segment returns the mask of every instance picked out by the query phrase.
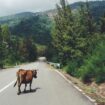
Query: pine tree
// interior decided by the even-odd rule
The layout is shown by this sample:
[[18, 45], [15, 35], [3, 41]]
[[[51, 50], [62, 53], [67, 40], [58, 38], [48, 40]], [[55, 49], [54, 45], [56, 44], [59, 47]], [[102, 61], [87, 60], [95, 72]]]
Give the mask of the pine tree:
[[32, 61], [31, 62], [36, 60], [37, 54], [36, 50], [36, 46], [37, 45], [33, 44], [33, 42], [31, 38], [27, 38], [25, 44], [26, 42], [26, 46], [28, 55], [27, 57], [28, 61]]
[[100, 29], [101, 33], [105, 33], [105, 12], [104, 14], [101, 18], [100, 21], [101, 25], [100, 23]]
[[74, 54], [73, 55], [74, 49], [73, 47], [75, 43], [74, 41], [75, 39], [74, 26], [73, 28], [74, 22], [74, 21], [70, 6], [69, 6], [65, 0], [60, 0], [60, 5], [57, 5], [57, 14], [54, 19], [55, 21], [55, 29], [54, 27], [52, 38], [53, 36], [53, 44], [58, 51], [60, 53], [58, 53], [60, 57], [62, 63], [65, 63], [66, 60], [72, 58], [73, 58]]
[[3, 41], [7, 43], [9, 43], [10, 39], [10, 34], [9, 27], [7, 25], [3, 25], [2, 28], [2, 33]]
[[0, 27], [0, 68], [3, 68], [3, 43], [2, 32], [1, 25]]
[[96, 30], [96, 25], [94, 21], [93, 17], [91, 13], [90, 8], [88, 1], [84, 4], [86, 5], [81, 5], [79, 11], [79, 20], [78, 18], [79, 22], [79, 28], [80, 26], [79, 30], [80, 32], [79, 33], [85, 37], [91, 36]]
[[87, 1], [85, 5], [81, 5], [80, 8], [78, 12], [78, 19], [77, 20], [78, 26], [77, 31], [78, 29], [77, 33], [78, 31], [79, 41], [80, 39], [79, 43], [78, 48], [80, 48], [83, 53], [83, 55], [87, 55], [85, 54], [90, 53], [93, 48], [92, 49], [93, 45], [93, 41], [95, 37], [96, 29], [96, 23], [95, 23], [91, 13], [90, 8], [88, 1]]
[[20, 60], [23, 62], [30, 61], [35, 61], [37, 56], [37, 50], [36, 52], [37, 48], [36, 50], [36, 45], [35, 45], [30, 37], [25, 37], [27, 38], [21, 39], [19, 49]]

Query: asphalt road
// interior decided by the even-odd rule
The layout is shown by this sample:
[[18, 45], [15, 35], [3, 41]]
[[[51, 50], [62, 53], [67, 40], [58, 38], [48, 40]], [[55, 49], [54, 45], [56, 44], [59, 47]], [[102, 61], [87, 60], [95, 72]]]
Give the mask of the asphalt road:
[[[40, 62], [34, 62], [36, 63], [32, 63], [24, 65], [23, 65], [13, 68], [1, 71], [0, 72], [0, 105], [95, 105], [89, 101], [86, 97], [79, 92], [70, 84], [65, 80], [56, 72], [55, 71], [50, 69], [46, 63]], [[38, 74], [38, 78], [33, 80], [32, 87], [33, 91], [31, 92], [28, 91], [29, 89], [28, 85], [27, 87], [27, 92], [25, 93], [23, 92], [19, 95], [17, 95], [17, 86], [14, 88], [13, 86], [16, 79], [16, 72], [19, 68], [30, 69], [37, 68], [39, 69]], [[24, 84], [21, 89], [22, 91], [24, 88]]]

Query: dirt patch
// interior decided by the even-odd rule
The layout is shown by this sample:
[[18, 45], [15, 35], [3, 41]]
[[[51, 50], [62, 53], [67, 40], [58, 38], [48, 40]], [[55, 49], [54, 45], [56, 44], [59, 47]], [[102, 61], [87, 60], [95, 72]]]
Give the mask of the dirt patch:
[[105, 83], [104, 83], [100, 85], [99, 88], [98, 93], [104, 97], [105, 99]]

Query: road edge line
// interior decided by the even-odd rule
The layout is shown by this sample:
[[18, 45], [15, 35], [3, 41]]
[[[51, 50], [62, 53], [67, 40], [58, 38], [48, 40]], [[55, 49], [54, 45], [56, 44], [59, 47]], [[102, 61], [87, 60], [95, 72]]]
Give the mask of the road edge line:
[[98, 105], [96, 102], [96, 100], [91, 98], [90, 96], [86, 95], [86, 93], [82, 91], [84, 90], [81, 89], [73, 83], [68, 79], [59, 71], [55, 69], [56, 72], [62, 77], [69, 83], [77, 90], [83, 94], [86, 98], [96, 105]]

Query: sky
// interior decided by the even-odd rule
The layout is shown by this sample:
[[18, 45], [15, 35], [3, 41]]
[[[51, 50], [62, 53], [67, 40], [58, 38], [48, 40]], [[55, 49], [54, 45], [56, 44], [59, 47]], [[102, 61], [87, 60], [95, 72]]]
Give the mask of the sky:
[[[3, 16], [5, 16], [18, 13], [23, 12], [36, 12], [43, 11], [51, 9], [54, 9], [56, 4], [59, 3], [59, 0], [0, 0], [0, 17]], [[79, 0], [67, 0], [70, 4], [74, 2], [81, 1]], [[85, 0], [81, 0], [83, 1]]]

